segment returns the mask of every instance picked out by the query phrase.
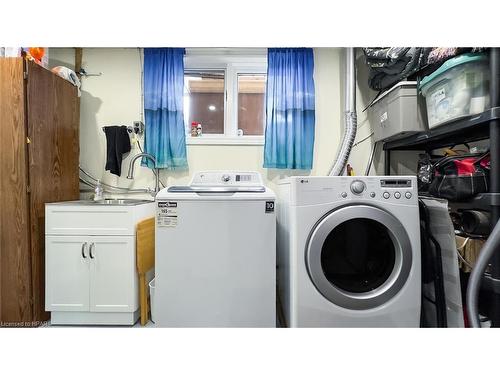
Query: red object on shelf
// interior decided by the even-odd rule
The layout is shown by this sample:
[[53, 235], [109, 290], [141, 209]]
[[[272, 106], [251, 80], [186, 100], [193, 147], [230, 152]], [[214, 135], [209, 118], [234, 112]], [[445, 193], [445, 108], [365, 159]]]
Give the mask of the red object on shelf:
[[193, 121], [191, 124], [191, 136], [194, 137], [198, 136], [197, 129], [197, 127], [199, 123]]
[[37, 47], [30, 47], [28, 50], [30, 54], [36, 61], [40, 63], [41, 62], [43, 57], [45, 54], [45, 48]]

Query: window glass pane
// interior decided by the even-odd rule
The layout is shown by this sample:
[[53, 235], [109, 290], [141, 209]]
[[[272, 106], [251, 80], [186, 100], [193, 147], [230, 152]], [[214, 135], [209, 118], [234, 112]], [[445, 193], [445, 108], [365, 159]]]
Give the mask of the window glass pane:
[[224, 71], [208, 71], [186, 71], [184, 77], [184, 117], [187, 134], [191, 134], [191, 123], [196, 122], [202, 124], [202, 134], [224, 134], [224, 99], [225, 75]]
[[266, 74], [238, 74], [238, 135], [263, 135], [264, 131], [265, 113], [265, 101], [266, 79]]

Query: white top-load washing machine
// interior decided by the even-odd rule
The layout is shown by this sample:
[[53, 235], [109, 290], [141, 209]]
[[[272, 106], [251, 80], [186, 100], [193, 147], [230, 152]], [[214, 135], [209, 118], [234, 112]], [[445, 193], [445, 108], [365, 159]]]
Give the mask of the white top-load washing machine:
[[418, 327], [420, 319], [421, 281], [420, 238], [417, 184], [415, 177], [399, 176], [382, 177], [378, 176], [356, 177], [292, 177], [279, 183], [277, 208], [278, 234], [278, 285], [287, 323], [290, 327]]
[[222, 172], [199, 172], [195, 174], [189, 186], [172, 186], [159, 192], [156, 198], [155, 299], [155, 320], [157, 325], [167, 327], [276, 327], [276, 243], [275, 194], [263, 185], [260, 174], [256, 172]]

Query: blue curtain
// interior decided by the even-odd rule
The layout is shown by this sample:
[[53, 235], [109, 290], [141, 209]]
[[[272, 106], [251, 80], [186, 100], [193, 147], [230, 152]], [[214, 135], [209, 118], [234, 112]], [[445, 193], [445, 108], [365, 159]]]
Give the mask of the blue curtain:
[[266, 99], [266, 122], [264, 156], [264, 168], [301, 169], [312, 169], [315, 131], [315, 99], [313, 73], [314, 69], [314, 63], [313, 50], [309, 48], [274, 48], [268, 50], [268, 65]]
[[[183, 48], [144, 48], [144, 88], [145, 132], [145, 152], [149, 153], [156, 158], [158, 168], [174, 170], [187, 168], [186, 144], [183, 111], [184, 79], [184, 64], [183, 59], [185, 51]], [[154, 164], [148, 159], [143, 158], [142, 165], [152, 168]]]

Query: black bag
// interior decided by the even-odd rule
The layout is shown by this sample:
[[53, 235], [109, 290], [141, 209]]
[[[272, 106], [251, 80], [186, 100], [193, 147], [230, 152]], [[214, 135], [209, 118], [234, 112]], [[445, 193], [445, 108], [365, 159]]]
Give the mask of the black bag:
[[380, 91], [388, 89], [417, 71], [427, 62], [427, 58], [432, 48], [410, 47], [371, 47], [367, 48], [363, 48], [366, 63], [369, 68], [369, 75], [368, 84], [373, 90]]
[[448, 199], [450, 201], [460, 201], [469, 199], [480, 193], [484, 193], [488, 192], [488, 187], [490, 163], [489, 152], [481, 155], [473, 154], [449, 157], [445, 157], [441, 159], [436, 163], [432, 165], [431, 179], [429, 187], [429, 194], [436, 197]]

